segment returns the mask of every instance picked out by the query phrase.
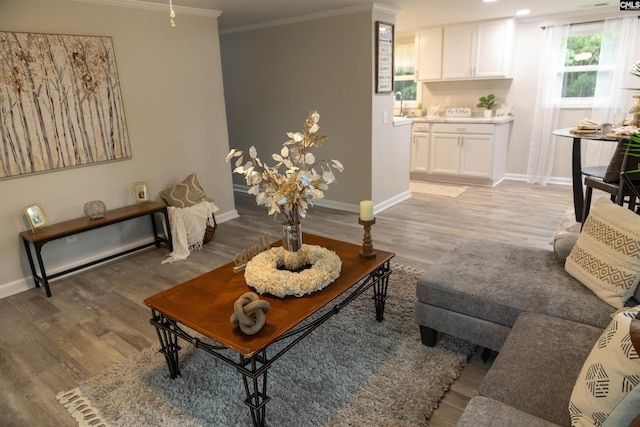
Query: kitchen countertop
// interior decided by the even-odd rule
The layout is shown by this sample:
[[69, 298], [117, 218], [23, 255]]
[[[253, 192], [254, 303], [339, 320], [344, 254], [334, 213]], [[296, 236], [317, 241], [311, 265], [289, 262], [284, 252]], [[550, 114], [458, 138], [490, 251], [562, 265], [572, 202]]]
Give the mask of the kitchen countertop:
[[394, 116], [393, 119], [393, 126], [397, 126], [410, 125], [414, 122], [414, 118], [406, 117], [402, 117]]
[[514, 120], [514, 116], [505, 116], [488, 118], [480, 117], [447, 117], [441, 116], [433, 118], [425, 116], [419, 117], [409, 117], [413, 122], [422, 123], [480, 123], [501, 124], [510, 122]]

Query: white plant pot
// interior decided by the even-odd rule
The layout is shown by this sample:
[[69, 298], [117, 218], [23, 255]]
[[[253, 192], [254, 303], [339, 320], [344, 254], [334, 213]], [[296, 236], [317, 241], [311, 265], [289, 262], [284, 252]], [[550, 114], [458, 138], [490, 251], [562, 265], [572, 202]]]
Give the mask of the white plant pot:
[[484, 112], [484, 117], [487, 118], [491, 118], [492, 116], [493, 111], [489, 109], [485, 109]]

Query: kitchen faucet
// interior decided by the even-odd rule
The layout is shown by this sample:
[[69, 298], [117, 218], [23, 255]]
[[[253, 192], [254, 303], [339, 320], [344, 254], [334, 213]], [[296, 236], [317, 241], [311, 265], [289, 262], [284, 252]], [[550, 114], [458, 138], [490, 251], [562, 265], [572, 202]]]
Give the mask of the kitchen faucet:
[[404, 118], [407, 112], [403, 104], [403, 96], [402, 92], [399, 91], [395, 93], [394, 98], [400, 97], [400, 116]]

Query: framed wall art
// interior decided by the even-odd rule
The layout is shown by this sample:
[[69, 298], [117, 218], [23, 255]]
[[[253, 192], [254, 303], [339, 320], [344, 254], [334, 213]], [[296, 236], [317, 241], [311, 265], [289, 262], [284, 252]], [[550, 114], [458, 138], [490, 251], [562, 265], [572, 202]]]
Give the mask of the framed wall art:
[[24, 209], [25, 215], [33, 232], [40, 228], [48, 225], [48, 220], [46, 214], [44, 210], [40, 204], [36, 204], [29, 206]]
[[112, 39], [107, 37], [8, 32], [0, 32], [0, 104], [0, 146], [5, 147], [0, 152], [0, 179], [108, 161], [130, 158], [131, 153]]
[[394, 24], [376, 21], [375, 30], [375, 47], [376, 51], [375, 60], [376, 73], [375, 77], [376, 83], [376, 93], [389, 93], [393, 91], [394, 78]]

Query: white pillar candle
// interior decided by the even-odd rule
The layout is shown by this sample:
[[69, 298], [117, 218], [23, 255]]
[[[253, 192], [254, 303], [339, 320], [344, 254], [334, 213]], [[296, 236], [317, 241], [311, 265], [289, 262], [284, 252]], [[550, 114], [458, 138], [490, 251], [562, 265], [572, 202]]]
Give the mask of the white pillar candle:
[[373, 202], [370, 200], [365, 200], [360, 202], [360, 219], [363, 221], [372, 221], [374, 218], [374, 209]]

